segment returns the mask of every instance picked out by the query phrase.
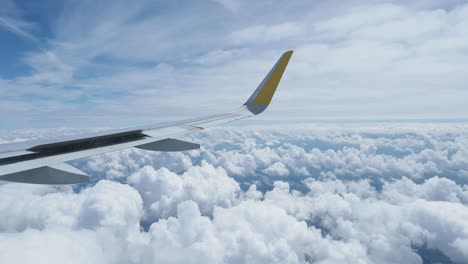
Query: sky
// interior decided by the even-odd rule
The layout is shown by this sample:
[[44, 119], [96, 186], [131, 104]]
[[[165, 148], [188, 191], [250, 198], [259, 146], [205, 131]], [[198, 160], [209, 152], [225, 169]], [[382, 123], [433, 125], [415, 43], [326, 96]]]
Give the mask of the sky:
[[294, 53], [276, 95], [267, 111], [246, 121], [213, 128], [187, 135], [186, 140], [201, 144], [201, 149], [185, 152], [154, 152], [132, 148], [67, 162], [90, 176], [91, 183], [68, 186], [54, 186], [0, 182], [0, 263], [110, 263], [114, 264], [195, 263], [266, 263], [451, 264], [468, 263], [468, 90], [465, 85], [468, 60], [468, 1], [384, 1], [354, 0], [344, 1], [210, 0], [188, 1], [20, 1], [0, 0], [0, 144], [98, 131], [109, 128], [176, 120], [237, 109], [250, 95], [283, 52], [292, 49]]
[[244, 102], [283, 52], [291, 49], [295, 51], [269, 111], [256, 119], [271, 121], [377, 120], [465, 120], [468, 116], [466, 78], [468, 59], [468, 3], [464, 1], [342, 1], [254, 1], [234, 0], [178, 1], [140, 1], [130, 4], [126, 1], [22, 1], [0, 0], [0, 108], [1, 128], [60, 127], [118, 127], [173, 120], [233, 110]]

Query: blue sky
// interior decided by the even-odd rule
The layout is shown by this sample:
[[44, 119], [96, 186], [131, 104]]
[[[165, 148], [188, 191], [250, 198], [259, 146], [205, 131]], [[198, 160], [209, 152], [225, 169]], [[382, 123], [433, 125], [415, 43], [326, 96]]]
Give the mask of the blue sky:
[[260, 119], [275, 121], [445, 119], [463, 119], [468, 118], [466, 78], [468, 59], [468, 6], [466, 1], [323, 1], [245, 1], [241, 0], [185, 1], [140, 1], [136, 4], [124, 1], [20, 1], [0, 0], [0, 115], [2, 128], [43, 127], [123, 126], [178, 119], [234, 109], [245, 101], [283, 51], [293, 49], [295, 53], [272, 106]]
[[[72, 165], [89, 174], [93, 180], [91, 184], [72, 187], [0, 183], [0, 263], [307, 263], [430, 263], [434, 262], [463, 263], [468, 259], [468, 123], [466, 75], [468, 66], [468, 1], [373, 1], [367, 0], [331, 1], [227, 0], [172, 1], [0, 1], [0, 144], [94, 131], [102, 127], [117, 127], [180, 119], [234, 109], [243, 103], [282, 53], [293, 48], [295, 52], [272, 105], [260, 116], [250, 119], [249, 124], [273, 124], [277, 126], [219, 127], [189, 135], [193, 141], [201, 144], [201, 151], [179, 152], [151, 152], [133, 148], [74, 161]], [[437, 120], [440, 124], [422, 123], [413, 120]], [[321, 121], [319, 125], [298, 122]]]

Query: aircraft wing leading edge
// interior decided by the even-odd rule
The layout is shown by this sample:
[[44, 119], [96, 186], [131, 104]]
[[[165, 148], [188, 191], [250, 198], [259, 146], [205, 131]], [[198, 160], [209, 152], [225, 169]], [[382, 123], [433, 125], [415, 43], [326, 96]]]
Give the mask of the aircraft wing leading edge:
[[179, 151], [197, 149], [201, 145], [179, 139], [180, 136], [205, 129], [211, 127], [257, 115], [264, 111], [270, 103], [291, 56], [294, 51], [287, 51], [280, 58], [248, 100], [236, 111], [169, 123], [115, 130], [51, 139], [20, 142], [16, 143], [0, 144], [0, 180], [26, 183], [45, 184], [72, 184], [89, 182], [89, 176], [76, 168], [64, 162], [132, 147], [154, 151]]

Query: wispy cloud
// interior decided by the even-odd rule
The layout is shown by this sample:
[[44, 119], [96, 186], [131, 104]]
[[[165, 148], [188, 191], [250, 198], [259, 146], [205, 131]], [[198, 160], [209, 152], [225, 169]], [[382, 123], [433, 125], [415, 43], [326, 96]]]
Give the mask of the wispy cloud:
[[8, 31], [28, 41], [31, 41], [38, 45], [39, 41], [31, 32], [35, 26], [34, 22], [25, 20], [22, 15], [22, 11], [17, 5], [14, 1], [8, 0], [4, 0], [0, 3], [2, 7], [0, 11], [0, 28]]
[[20, 20], [16, 20], [11, 18], [5, 17], [1, 17], [0, 15], [0, 27], [1, 27], [23, 38], [36, 42], [38, 42], [37, 38], [33, 37], [35, 36], [29, 32], [30, 28], [31, 28], [31, 24]]
[[[19, 72], [17, 77], [3, 81], [10, 83], [5, 93], [24, 103], [29, 103], [40, 112], [42, 107], [24, 95], [32, 93], [62, 105], [69, 94], [76, 95], [75, 99], [66, 101], [80, 111], [70, 111], [67, 115], [96, 118], [95, 111], [104, 117], [124, 119], [136, 113], [141, 120], [182, 118], [188, 114], [198, 115], [218, 110], [220, 99], [227, 108], [241, 104], [284, 50], [296, 50], [271, 109], [260, 118], [273, 119], [349, 119], [458, 118], [468, 115], [463, 98], [467, 97], [464, 79], [468, 58], [465, 53], [467, 36], [465, 31], [467, 5], [448, 2], [446, 6], [430, 4], [424, 5], [399, 2], [378, 4], [359, 1], [354, 4], [340, 5], [332, 1], [314, 4], [307, 1], [290, 3], [272, 14], [271, 9], [275, 2], [260, 2], [249, 5], [242, 1], [227, 1], [225, 10], [211, 0], [179, 6], [146, 2], [129, 7], [126, 3], [118, 1], [111, 4], [98, 4], [84, 1], [77, 4], [65, 4], [57, 16], [49, 20], [51, 33], [44, 50], [27, 52], [20, 60], [31, 68], [31, 72]], [[27, 26], [16, 25], [19, 33], [28, 36]], [[29, 115], [20, 109], [11, 109], [11, 115]], [[181, 101], [185, 107], [177, 107]]]

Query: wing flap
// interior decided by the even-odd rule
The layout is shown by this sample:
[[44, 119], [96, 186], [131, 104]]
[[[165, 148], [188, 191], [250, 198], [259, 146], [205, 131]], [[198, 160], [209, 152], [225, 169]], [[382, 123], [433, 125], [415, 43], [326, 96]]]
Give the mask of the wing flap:
[[41, 184], [68, 184], [85, 183], [89, 182], [89, 176], [83, 172], [67, 164], [63, 163], [61, 164], [41, 167], [23, 171], [13, 173], [0, 176], [0, 180], [7, 181], [24, 183]]
[[200, 144], [184, 141], [183, 140], [168, 138], [170, 139], [166, 139], [141, 145], [135, 146], [137, 148], [153, 151], [184, 151], [198, 149], [200, 148]]

